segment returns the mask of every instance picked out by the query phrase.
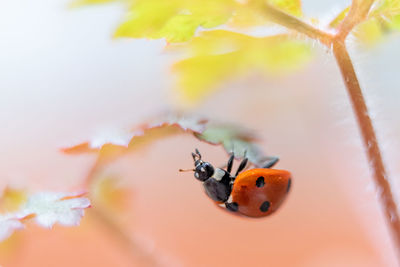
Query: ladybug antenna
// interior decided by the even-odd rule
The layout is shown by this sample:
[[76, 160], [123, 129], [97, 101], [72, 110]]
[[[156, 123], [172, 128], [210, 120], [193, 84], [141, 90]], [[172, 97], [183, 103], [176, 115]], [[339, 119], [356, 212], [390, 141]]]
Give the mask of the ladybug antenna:
[[186, 172], [191, 171], [195, 171], [195, 169], [179, 169], [179, 172]]
[[201, 155], [198, 149], [196, 147], [195, 151], [198, 156], [199, 156], [199, 160], [201, 160]]
[[195, 152], [194, 154], [192, 151], [192, 156], [194, 161], [197, 162], [195, 161], [201, 160], [201, 155], [198, 149], [196, 147]]
[[198, 149], [196, 147], [195, 152], [194, 154], [192, 151], [192, 156], [194, 161], [194, 165], [197, 166], [202, 163], [204, 162], [200, 159], [202, 158], [200, 153]]

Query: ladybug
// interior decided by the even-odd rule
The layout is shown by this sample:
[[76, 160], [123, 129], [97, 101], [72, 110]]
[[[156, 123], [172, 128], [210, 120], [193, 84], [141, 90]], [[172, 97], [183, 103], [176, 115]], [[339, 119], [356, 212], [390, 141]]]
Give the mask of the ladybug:
[[291, 187], [291, 175], [289, 171], [284, 170], [270, 169], [280, 160], [276, 157], [271, 157], [265, 165], [261, 168], [257, 168], [246, 170], [245, 169], [249, 159], [245, 157], [240, 164], [234, 176], [231, 173], [234, 157], [232, 152], [227, 164], [226, 170], [219, 168], [215, 168], [208, 162], [204, 162], [198, 149], [195, 149], [195, 153], [192, 152], [195, 168], [191, 170], [179, 170], [182, 171], [194, 171], [194, 175], [196, 179], [202, 182], [206, 193], [215, 203], [231, 212], [250, 217], [263, 217], [269, 215], [278, 209], [283, 202]]

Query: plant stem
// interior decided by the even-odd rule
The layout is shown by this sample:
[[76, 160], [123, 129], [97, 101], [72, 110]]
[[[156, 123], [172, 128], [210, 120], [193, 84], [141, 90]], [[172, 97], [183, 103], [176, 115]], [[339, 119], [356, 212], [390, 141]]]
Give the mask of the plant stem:
[[96, 220], [98, 222], [102, 223], [110, 232], [110, 233], [124, 245], [124, 247], [128, 249], [130, 255], [133, 262], [138, 262], [139, 260], [142, 266], [150, 267], [155, 266], [159, 266], [158, 262], [154, 255], [144, 250], [141, 245], [131, 238], [130, 238], [128, 233], [124, 232], [121, 227], [113, 218], [99, 208], [93, 207], [95, 208], [90, 209], [90, 213]]
[[351, 101], [353, 109], [355, 113], [361, 133], [364, 144], [367, 151], [367, 156], [374, 174], [375, 182], [378, 188], [379, 195], [387, 222], [391, 230], [392, 236], [398, 249], [400, 249], [400, 222], [396, 203], [394, 200], [390, 185], [387, 179], [387, 174], [383, 162], [377, 139], [375, 133], [361, 89], [351, 60], [343, 42], [337, 41], [333, 43], [333, 50], [335, 58], [339, 67]]
[[353, 0], [349, 11], [347, 15], [338, 28], [338, 33], [335, 38], [338, 40], [344, 41], [348, 35], [355, 26], [360, 23], [366, 18], [371, 7], [374, 1], [375, 0]]
[[291, 29], [303, 34], [313, 39], [319, 40], [322, 43], [328, 46], [332, 43], [333, 36], [330, 34], [320, 30], [305, 22], [304, 22], [296, 17], [289, 14], [271, 5], [266, 1], [256, 2], [258, 1], [254, 2], [253, 1], [253, 5], [257, 5], [257, 9], [261, 10], [268, 18], [270, 20], [276, 23], [289, 29]]
[[287, 28], [296, 31], [316, 40], [318, 40], [329, 48], [333, 50], [334, 55], [341, 72], [353, 109], [355, 113], [369, 162], [374, 175], [374, 179], [378, 188], [379, 196], [386, 219], [386, 220], [395, 243], [397, 253], [400, 257], [400, 220], [397, 205], [394, 200], [390, 184], [387, 179], [387, 173], [385, 169], [379, 145], [360, 85], [351, 60], [345, 45], [345, 40], [354, 27], [366, 19], [370, 10], [374, 0], [353, 0], [350, 9], [348, 13], [338, 28], [337, 34], [334, 36], [326, 32], [320, 30], [280, 10], [269, 4], [264, 0], [257, 1], [253, 0], [252, 4], [258, 7], [270, 20]]

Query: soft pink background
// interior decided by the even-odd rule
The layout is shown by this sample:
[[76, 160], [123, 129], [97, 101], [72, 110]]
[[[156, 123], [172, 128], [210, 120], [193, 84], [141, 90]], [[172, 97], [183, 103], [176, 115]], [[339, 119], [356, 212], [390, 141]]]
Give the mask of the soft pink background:
[[[314, 62], [298, 73], [280, 79], [264, 78], [257, 74], [229, 82], [217, 93], [195, 109], [196, 113], [223, 121], [235, 122], [256, 131], [263, 139], [262, 147], [270, 154], [279, 155], [282, 161], [276, 167], [290, 170], [294, 177], [292, 191], [286, 203], [276, 215], [264, 219], [248, 220], [234, 217], [216, 208], [203, 194], [200, 184], [188, 173], [178, 173], [177, 169], [191, 167], [190, 152], [197, 146], [206, 158], [217, 165], [226, 161], [226, 155], [220, 148], [201, 143], [188, 135], [161, 140], [110, 166], [109, 172], [120, 176], [133, 189], [132, 208], [125, 216], [125, 231], [139, 244], [138, 253], [152, 254], [165, 266], [395, 266], [395, 259], [392, 244], [376, 199], [377, 193], [371, 178], [345, 90], [331, 55], [319, 47]], [[171, 89], [173, 82], [169, 67], [175, 56], [164, 52], [164, 41], [130, 40], [111, 40], [111, 34], [121, 17], [122, 9], [117, 5], [68, 10], [66, 1], [23, 0], [0, 2], [0, 135], [0, 186], [8, 185], [36, 190], [72, 190], [82, 181], [94, 160], [93, 156], [67, 156], [60, 153], [59, 148], [92, 138], [112, 136], [166, 109], [179, 107]], [[144, 266], [139, 258], [131, 257], [128, 249], [116, 239], [114, 235], [91, 217], [84, 217], [80, 228], [56, 227], [52, 230], [41, 229], [31, 224], [18, 235], [11, 249], [0, 248], [0, 264], [10, 266]], [[400, 69], [395, 67], [400, 59], [398, 50], [400, 39], [396, 36], [371, 51], [359, 49], [354, 41], [350, 40], [352, 54], [370, 105], [394, 188], [398, 192], [400, 145], [399, 94], [398, 85]], [[332, 13], [329, 5], [307, 1], [304, 8], [312, 16]]]

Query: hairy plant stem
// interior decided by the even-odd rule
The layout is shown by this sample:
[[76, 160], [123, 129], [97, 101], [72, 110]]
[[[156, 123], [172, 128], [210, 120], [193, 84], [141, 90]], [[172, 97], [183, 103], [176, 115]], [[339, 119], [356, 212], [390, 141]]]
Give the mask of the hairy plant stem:
[[[156, 256], [145, 249], [142, 244], [138, 243], [117, 221], [117, 220], [106, 211], [102, 209], [101, 205], [94, 203], [92, 208], [89, 211], [89, 215], [106, 228], [111, 233], [113, 238], [121, 243], [127, 251], [128, 255], [133, 262], [140, 262], [140, 266], [150, 267], [161, 266], [157, 260]], [[98, 176], [105, 164], [97, 160], [92, 167], [82, 185], [83, 188], [91, 188]]]
[[400, 222], [396, 203], [394, 200], [390, 184], [387, 179], [387, 175], [382, 158], [378, 143], [370, 116], [369, 116], [367, 107], [351, 60], [344, 43], [340, 42], [333, 42], [333, 50], [335, 58], [339, 67], [351, 101], [361, 133], [364, 145], [367, 152], [367, 156], [374, 174], [375, 182], [378, 188], [379, 196], [386, 219], [391, 231], [393, 238], [398, 250], [400, 249]]
[[319, 40], [322, 43], [329, 46], [331, 43], [333, 36], [330, 34], [320, 30], [307, 23], [304, 22], [296, 17], [289, 14], [271, 5], [265, 1], [253, 1], [252, 5], [259, 10], [261, 10], [268, 19], [280, 25], [289, 29], [294, 30], [307, 36], [313, 39]]
[[375, 0], [353, 0], [349, 11], [348, 14], [341, 23], [338, 28], [338, 33], [335, 37], [336, 40], [344, 42], [344, 41], [353, 28], [367, 17], [369, 11], [374, 1]]
[[379, 145], [362, 91], [350, 57], [345, 46], [345, 40], [354, 27], [366, 19], [370, 10], [374, 0], [353, 0], [349, 11], [342, 23], [338, 26], [336, 36], [320, 30], [288, 14], [283, 11], [276, 8], [264, 1], [255, 1], [253, 4], [259, 8], [272, 21], [285, 27], [303, 34], [324, 44], [330, 49], [332, 49], [346, 87], [357, 121], [360, 130], [367, 156], [372, 170], [375, 183], [378, 189], [380, 200], [390, 232], [396, 247], [397, 256], [400, 257], [400, 220], [397, 205], [394, 200], [391, 188], [383, 161]]
[[109, 215], [105, 212], [99, 208], [93, 207], [95, 208], [90, 209], [89, 214], [99, 222], [101, 223], [112, 233], [113, 237], [120, 241], [128, 251], [131, 258], [133, 262], [140, 262], [140, 266], [152, 267], [155, 266], [161, 266], [159, 265], [155, 256], [144, 249], [141, 244], [139, 244], [126, 233], [118, 223]]

